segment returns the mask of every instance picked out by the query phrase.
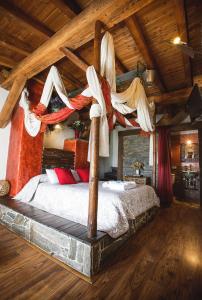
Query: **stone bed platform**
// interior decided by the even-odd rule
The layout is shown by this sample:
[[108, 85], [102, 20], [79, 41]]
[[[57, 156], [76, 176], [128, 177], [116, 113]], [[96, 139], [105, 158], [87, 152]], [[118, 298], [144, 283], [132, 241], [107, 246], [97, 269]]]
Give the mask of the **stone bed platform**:
[[96, 238], [90, 240], [87, 236], [87, 227], [60, 217], [51, 214], [39, 209], [33, 207], [28, 204], [8, 198], [4, 198], [0, 197], [0, 223], [4, 225], [9, 229], [16, 233], [32, 244], [37, 246], [50, 255], [78, 272], [88, 279], [88, 281], [92, 281], [93, 276], [101, 270], [102, 263], [106, 257], [118, 248], [133, 234], [142, 226], [152, 219], [158, 208], [154, 207], [149, 210], [130, 222], [130, 229], [127, 233], [116, 239], [112, 239], [108, 234], [98, 231]]

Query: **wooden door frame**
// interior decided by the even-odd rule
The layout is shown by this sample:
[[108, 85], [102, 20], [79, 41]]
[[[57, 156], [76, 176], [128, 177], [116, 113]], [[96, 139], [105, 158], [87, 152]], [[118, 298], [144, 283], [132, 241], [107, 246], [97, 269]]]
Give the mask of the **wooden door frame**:
[[199, 167], [200, 185], [200, 206], [202, 209], [202, 122], [198, 122], [194, 124], [188, 123], [177, 125], [173, 127], [171, 127], [171, 132], [183, 131], [192, 130], [198, 130], [198, 134], [199, 148]]

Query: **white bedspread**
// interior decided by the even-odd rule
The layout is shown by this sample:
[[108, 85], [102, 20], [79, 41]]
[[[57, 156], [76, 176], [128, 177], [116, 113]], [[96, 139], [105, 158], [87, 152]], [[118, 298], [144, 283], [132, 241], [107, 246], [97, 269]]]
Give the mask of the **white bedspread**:
[[[88, 198], [89, 196], [88, 183], [80, 183], [72, 185], [68, 185], [50, 184], [49, 182], [45, 182], [44, 177], [41, 184], [38, 179], [32, 179], [32, 183], [29, 182], [15, 198], [22, 201], [27, 202], [31, 205], [38, 208], [49, 212], [75, 222], [82, 224], [86, 226], [88, 218]], [[113, 191], [103, 187], [100, 181], [99, 188], [98, 213], [98, 230], [108, 233], [111, 237], [116, 238], [128, 231], [129, 227], [128, 220], [133, 219], [153, 206], [159, 206], [159, 200], [151, 186], [137, 186], [136, 188], [125, 191]], [[36, 188], [36, 181], [39, 183], [35, 195], [33, 192], [33, 181]], [[27, 193], [25, 198], [22, 193]], [[27, 192], [30, 188], [30, 194]]]

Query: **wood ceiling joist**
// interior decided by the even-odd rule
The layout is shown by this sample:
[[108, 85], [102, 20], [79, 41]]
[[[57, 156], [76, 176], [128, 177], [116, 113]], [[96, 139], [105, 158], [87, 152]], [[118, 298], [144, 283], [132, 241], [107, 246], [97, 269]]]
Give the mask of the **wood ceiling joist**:
[[71, 19], [81, 12], [82, 11], [78, 4], [73, 0], [68, 1], [62, 0], [51, 0], [51, 1], [55, 6], [56, 7], [64, 14], [69, 18]]
[[120, 73], [124, 73], [128, 72], [128, 69], [122, 62], [118, 57], [116, 54], [115, 61], [117, 68], [122, 72]]
[[7, 67], [12, 69], [17, 63], [16, 61], [11, 58], [7, 57], [3, 55], [0, 55], [0, 65], [6, 67]]
[[69, 73], [65, 73], [65, 75], [62, 75], [62, 79], [64, 80], [68, 80], [77, 88], [82, 88], [83, 86], [83, 85], [80, 80], [79, 80], [73, 76], [73, 75]]
[[[186, 18], [185, 9], [184, 0], [173, 0], [174, 4], [174, 8], [176, 19], [178, 31], [178, 33], [180, 37], [183, 42], [188, 43], [188, 36]], [[186, 81], [188, 86], [191, 86], [193, 82], [192, 77], [191, 65], [189, 56], [183, 53], [182, 52], [184, 65], [185, 79]]]
[[1, 32], [0, 35], [0, 46], [5, 47], [5, 48], [20, 54], [27, 56], [32, 52], [32, 49], [25, 43], [19, 39], [8, 34]]
[[17, 102], [24, 87], [26, 82], [26, 78], [22, 75], [15, 79], [15, 80], [8, 95], [7, 99], [0, 114], [0, 128], [5, 127], [10, 119], [12, 112]]
[[161, 91], [165, 91], [166, 87], [162, 76], [160, 71], [153, 54], [152, 54], [150, 49], [149, 51], [149, 46], [146, 40], [145, 35], [141, 27], [137, 18], [138, 17], [134, 15], [129, 17], [129, 18], [125, 20], [126, 25], [134, 40], [140, 53], [142, 56], [146, 64], [147, 69], [155, 69], [157, 76], [157, 83]]
[[2, 10], [3, 8], [5, 12], [10, 15], [13, 16], [20, 21], [20, 22], [25, 24], [27, 28], [31, 28], [30, 29], [38, 34], [43, 35], [46, 37], [51, 37], [54, 33], [47, 27], [43, 24], [37, 20], [30, 16], [29, 16], [25, 13], [19, 8], [7, 0], [0, 0], [0, 6]]
[[[128, 72], [128, 69], [126, 67], [121, 61], [118, 57], [117, 54], [115, 58], [117, 68], [123, 73]], [[74, 1], [67, 1], [57, 0], [53, 0], [53, 1], [56, 5], [55, 1], [56, 2], [60, 2], [58, 3], [57, 3], [58, 5], [62, 3], [61, 8], [64, 6], [69, 10], [70, 3], [75, 5], [76, 2]], [[74, 62], [75, 57], [72, 57], [71, 54], [72, 53], [67, 53], [67, 50], [66, 53], [64, 51], [65, 56], [71, 60], [71, 58], [74, 60], [71, 62], [75, 63]], [[74, 9], [73, 11], [74, 17], [77, 14], [79, 14], [75, 12], [77, 11], [81, 12], [81, 8], [80, 11], [79, 10], [79, 6], [77, 5], [76, 4], [77, 10]], [[108, 30], [108, 29], [103, 23], [102, 26], [103, 24], [103, 29]], [[116, 26], [114, 26], [113, 28], [114, 30]], [[70, 55], [70, 57], [67, 56]], [[60, 50], [62, 51], [62, 49]]]
[[177, 112], [174, 116], [167, 114], [164, 115], [159, 121], [156, 125], [158, 126], [156, 127], [161, 126], [174, 126], [180, 123], [186, 119], [188, 115], [188, 113], [183, 109], [180, 110], [182, 111]]
[[69, 5], [69, 7], [75, 14], [79, 14], [82, 10], [77, 1], [78, 0], [63, 0], [68, 7]]
[[162, 104], [162, 105], [165, 104], [165, 105], [175, 103], [182, 103], [187, 101], [189, 96], [190, 96], [192, 89], [192, 87], [187, 87], [189, 88], [184, 88], [176, 91], [165, 93], [159, 94], [161, 95], [156, 95], [148, 97], [149, 101], [154, 101], [155, 103]]
[[92, 25], [97, 19], [101, 19], [110, 28], [142, 9], [155, 0], [141, 0], [137, 1], [123, 0], [104, 0], [102, 1], [95, 1], [68, 23], [52, 37], [21, 62], [18, 65], [13, 71], [9, 77], [2, 85], [3, 87], [8, 88], [19, 74], [25, 74], [27, 78], [31, 78], [65, 56], [59, 49], [62, 47], [71, 47], [73, 50], [78, 48], [82, 45], [86, 43], [94, 37], [94, 29]]
[[80, 58], [70, 50], [67, 48], [62, 48], [60, 49], [71, 62], [84, 72], [86, 72], [87, 68], [88, 68], [88, 64], [87, 64]]

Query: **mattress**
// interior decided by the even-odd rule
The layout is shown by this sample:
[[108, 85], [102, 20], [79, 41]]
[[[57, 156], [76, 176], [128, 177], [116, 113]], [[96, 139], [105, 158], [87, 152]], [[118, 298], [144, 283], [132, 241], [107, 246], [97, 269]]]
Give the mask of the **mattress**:
[[[128, 221], [135, 218], [152, 207], [159, 206], [159, 200], [154, 190], [151, 186], [144, 185], [140, 185], [132, 189], [125, 191], [113, 191], [103, 186], [101, 181], [99, 184], [98, 209], [98, 216], [97, 220], [98, 230], [108, 233], [112, 238], [116, 238], [128, 231], [129, 227]], [[50, 184], [44, 177], [41, 183], [39, 179], [37, 184], [32, 180], [32, 184], [28, 183], [18, 195], [16, 195], [15, 199], [26, 202], [33, 206], [46, 211], [50, 213], [87, 226], [88, 214], [89, 188], [89, 183], [81, 183], [69, 185]]]

